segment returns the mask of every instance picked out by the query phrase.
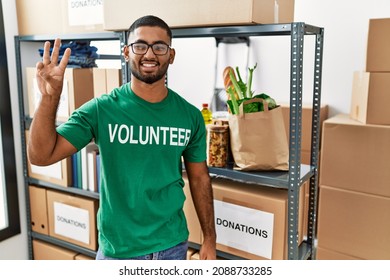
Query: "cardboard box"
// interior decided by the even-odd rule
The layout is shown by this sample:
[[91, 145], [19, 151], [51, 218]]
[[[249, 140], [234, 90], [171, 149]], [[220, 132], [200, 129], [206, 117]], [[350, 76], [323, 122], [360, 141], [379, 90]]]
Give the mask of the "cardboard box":
[[99, 97], [103, 94], [107, 93], [106, 80], [106, 72], [104, 68], [93, 68], [93, 77], [94, 97]]
[[71, 158], [66, 158], [58, 162], [47, 166], [39, 166], [31, 164], [28, 160], [28, 175], [29, 177], [48, 182], [65, 187], [69, 187], [72, 186], [72, 167]]
[[[33, 118], [35, 111], [37, 108], [41, 99], [41, 94], [37, 84], [36, 73], [36, 67], [26, 67], [26, 80], [27, 84], [28, 106], [28, 112], [25, 113]], [[70, 115], [69, 103], [69, 99], [68, 82], [64, 82], [64, 86], [58, 108], [57, 113], [57, 120], [66, 121]]]
[[186, 197], [186, 200], [185, 200], [183, 209], [186, 217], [188, 230], [189, 230], [189, 236], [188, 241], [197, 244], [201, 244], [202, 242], [202, 232], [196, 211], [193, 202], [189, 186], [189, 182], [185, 172], [183, 172], [183, 177], [185, 184], [184, 189], [184, 193]]
[[94, 97], [100, 97], [102, 94], [109, 93], [114, 89], [121, 86], [122, 84], [121, 69], [98, 68], [93, 68], [93, 77], [94, 93]]
[[324, 122], [322, 143], [321, 160], [320, 185], [324, 185], [349, 190], [390, 197], [390, 174], [388, 171], [390, 164], [390, 126], [372, 125], [363, 124], [355, 120], [351, 119], [348, 115], [340, 114], [329, 119]]
[[27, 116], [28, 114], [32, 119], [33, 117], [36, 109], [40, 99], [40, 91], [38, 90], [37, 81], [35, 77], [36, 72], [36, 68], [34, 67], [27, 67], [26, 70], [27, 93], [28, 97], [28, 112], [25, 112]]
[[[73, 111], [94, 97], [93, 72], [90, 68], [66, 68], [64, 79], [64, 83], [58, 110], [57, 111], [57, 120], [65, 122]], [[36, 71], [34, 67], [26, 67], [27, 85], [29, 116], [32, 118], [41, 98], [41, 94], [38, 88], [35, 73]]]
[[[301, 136], [301, 152], [304, 153], [309, 154], [309, 163], [310, 161], [310, 155], [312, 140], [311, 141], [312, 133], [312, 112], [313, 114], [312, 104], [302, 104], [302, 113]], [[280, 104], [282, 109], [285, 124], [287, 139], [289, 139], [290, 119], [290, 113], [289, 104], [284, 103]], [[321, 141], [322, 124], [328, 117], [328, 105], [324, 104], [326, 105], [321, 105], [320, 110], [320, 134], [318, 139]], [[302, 162], [307, 160], [307, 155], [301, 155], [302, 159]]]
[[190, 260], [200, 260], [200, 257], [199, 252], [193, 252], [195, 253], [191, 255]]
[[106, 89], [107, 93], [111, 92], [114, 89], [121, 86], [123, 84], [122, 79], [122, 73], [121, 69], [111, 69], [107, 68], [106, 71]]
[[355, 71], [353, 77], [352, 97], [350, 114], [351, 118], [355, 119], [365, 124], [373, 124], [390, 125], [390, 111], [388, 107], [390, 103], [390, 96], [389, 92], [390, 86], [390, 72], [386, 73], [372, 73], [357, 71]]
[[158, 1], [148, 0], [144, 0], [142, 3], [134, 0], [120, 0], [116, 1], [104, 1], [104, 29], [116, 31], [123, 30], [128, 30], [131, 24], [140, 17], [150, 14], [160, 17], [171, 27], [215, 26], [232, 25], [239, 25], [259, 23], [265, 24], [270, 23], [286, 23], [294, 21], [294, 0], [215, 0], [211, 1], [207, 0], [200, 0], [196, 1], [186, 0], [162, 0]]
[[[249, 209], [243, 209], [243, 213], [247, 210], [253, 213], [253, 209], [263, 211], [274, 215], [274, 221], [272, 241], [272, 259], [287, 259], [287, 253], [287, 190], [240, 183], [222, 179], [213, 179], [212, 182], [214, 195], [214, 199], [219, 201], [226, 202], [225, 204], [228, 208], [236, 205], [251, 208]], [[187, 198], [185, 202], [184, 209], [190, 234], [189, 241], [198, 244], [202, 243], [203, 237], [201, 229], [189, 190], [189, 184], [185, 173], [183, 173], [183, 178], [185, 182], [184, 190]], [[308, 208], [305, 207], [305, 198], [309, 190], [309, 180], [301, 186], [299, 202], [298, 233], [298, 239], [299, 245], [304, 239], [305, 231], [307, 227], [303, 222], [308, 219]], [[234, 236], [231, 241], [232, 247], [219, 243], [217, 233], [217, 248], [218, 250], [249, 259], [267, 259], [267, 258], [234, 248]], [[219, 210], [215, 209], [216, 228], [219, 221], [223, 222], [218, 216]], [[262, 244], [256, 244], [257, 247]]]
[[[195, 252], [195, 253], [191, 255], [190, 260], [200, 260], [200, 255], [198, 251]], [[217, 255], [216, 260], [226, 260], [226, 259], [219, 256], [218, 257]]]
[[335, 251], [326, 249], [321, 247], [317, 247], [316, 258], [318, 260], [361, 260], [361, 259]]
[[[301, 189], [302, 194], [300, 192], [301, 198], [305, 199], [301, 202], [300, 206], [303, 205], [299, 210], [303, 212], [299, 214], [301, 218], [302, 217], [303, 218], [299, 221], [301, 230], [300, 238], [300, 242], [302, 239], [302, 241], [307, 239], [308, 228], [309, 218], [309, 212], [310, 204], [309, 206], [310, 192], [310, 180], [309, 180], [304, 183], [304, 184]], [[314, 226], [316, 229], [316, 224]], [[315, 223], [315, 221], [312, 222]]]
[[368, 40], [367, 46], [366, 69], [367, 72], [390, 72], [390, 51], [389, 53], [390, 45], [390, 18], [383, 18], [379, 19], [370, 19], [369, 23]]
[[[217, 236], [217, 249], [224, 252], [249, 259], [286, 259], [288, 250], [287, 245], [287, 190], [235, 182], [223, 179], [213, 179], [214, 202]], [[303, 239], [302, 228], [303, 230], [303, 219], [302, 215], [303, 211], [300, 210], [297, 218], [299, 222], [298, 227], [298, 242], [301, 243]], [[303, 210], [304, 196], [304, 191], [300, 190], [299, 208]]]
[[85, 103], [90, 100], [94, 98], [93, 87], [93, 71], [89, 68], [67, 68], [65, 72], [64, 80], [64, 87], [66, 82], [67, 83], [69, 102], [69, 109], [70, 113], [71, 113]]
[[188, 248], [187, 253], [186, 260], [190, 260], [192, 255], [197, 252], [197, 250], [192, 248]]
[[[65, 187], [72, 186], [72, 165], [71, 158], [69, 157], [48, 166], [39, 166], [31, 164], [29, 160], [27, 161], [28, 169], [28, 175], [29, 177], [59, 185]], [[26, 145], [28, 145], [29, 137], [29, 131], [25, 132], [26, 141]]]
[[[215, 206], [215, 216], [217, 229], [220, 233], [217, 237], [217, 249], [241, 257], [251, 259], [285, 259], [287, 256], [287, 190], [244, 184], [222, 179], [213, 179], [214, 200], [221, 202], [219, 206]], [[226, 223], [231, 223], [223, 217], [228, 209], [235, 206], [239, 206], [234, 210], [238, 214], [236, 223], [243, 219], [247, 218], [247, 212], [259, 217], [270, 218], [270, 220], [266, 221], [255, 218], [254, 222], [258, 223], [258, 235], [252, 233], [253, 226], [243, 226], [243, 231], [247, 238], [235, 239], [234, 233], [230, 235], [232, 228], [226, 227]], [[251, 239], [256, 248], [265, 245], [269, 246], [268, 253], [268, 257], [262, 256], [257, 253], [250, 253], [249, 250], [252, 249], [249, 245], [245, 250], [236, 248], [246, 246], [244, 245], [236, 246], [237, 244]], [[299, 244], [302, 240], [302, 215], [298, 219], [298, 234]], [[300, 192], [300, 208], [303, 208], [303, 199], [304, 191]], [[226, 242], [221, 242], [221, 231], [226, 237]], [[264, 229], [268, 226], [269, 230]]]
[[49, 223], [49, 235], [56, 238], [93, 250], [97, 250], [97, 240], [96, 217], [98, 202], [94, 199], [84, 198], [56, 191], [48, 190], [47, 193], [47, 199]]
[[18, 22], [19, 35], [41, 35], [60, 34], [85, 33], [104, 32], [103, 25], [103, 6], [102, 1], [84, 1], [86, 5], [81, 5], [79, 1], [58, 0], [54, 1], [46, 0], [16, 0], [16, 7]]
[[77, 254], [74, 259], [77, 260], [95, 260], [94, 258], [81, 254]]
[[381, 259], [390, 260], [390, 198], [381, 196], [352, 191], [321, 185], [320, 188], [318, 222], [318, 247], [338, 252], [358, 258], [370, 260], [376, 260]]
[[34, 186], [29, 186], [30, 213], [31, 225], [32, 231], [47, 235], [49, 234], [48, 217], [47, 205], [46, 194], [46, 189]]
[[33, 239], [35, 240], [32, 241], [33, 247], [33, 256], [34, 260], [74, 260], [74, 259], [77, 254], [76, 252], [42, 241]]

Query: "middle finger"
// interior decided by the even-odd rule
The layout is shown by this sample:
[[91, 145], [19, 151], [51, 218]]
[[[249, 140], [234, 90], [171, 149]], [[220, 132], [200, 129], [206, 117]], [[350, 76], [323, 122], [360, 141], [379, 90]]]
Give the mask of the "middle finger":
[[61, 40], [58, 38], [55, 39], [55, 40], [53, 49], [51, 59], [54, 64], [57, 64], [58, 63], [59, 51], [61, 43]]

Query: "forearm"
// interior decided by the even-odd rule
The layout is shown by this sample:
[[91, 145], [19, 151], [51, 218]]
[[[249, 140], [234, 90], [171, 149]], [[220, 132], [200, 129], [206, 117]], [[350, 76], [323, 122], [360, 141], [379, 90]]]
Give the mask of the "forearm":
[[30, 127], [28, 143], [28, 154], [30, 162], [37, 165], [46, 165], [50, 163], [51, 159], [56, 143], [57, 139], [56, 124], [56, 114], [59, 102], [59, 97], [55, 97], [46, 95], [42, 97], [41, 101], [35, 113]]
[[43, 60], [36, 63], [36, 75], [38, 87], [41, 94], [41, 101], [34, 115], [32, 123], [30, 127], [30, 132], [27, 150], [29, 159], [32, 164], [39, 165], [49, 165], [69, 156], [77, 150], [74, 146], [62, 137], [57, 134], [56, 129], [56, 115], [63, 86], [64, 75], [71, 52], [69, 48], [66, 49], [59, 63], [58, 64], [59, 51], [61, 44], [60, 39], [55, 39], [53, 48], [51, 53], [51, 44], [47, 40], [44, 45]]
[[211, 184], [209, 176], [202, 176], [202, 177], [194, 179], [190, 182], [191, 193], [194, 203], [205, 241], [207, 241], [215, 243], [216, 239], [215, 224], [214, 217], [213, 196]]

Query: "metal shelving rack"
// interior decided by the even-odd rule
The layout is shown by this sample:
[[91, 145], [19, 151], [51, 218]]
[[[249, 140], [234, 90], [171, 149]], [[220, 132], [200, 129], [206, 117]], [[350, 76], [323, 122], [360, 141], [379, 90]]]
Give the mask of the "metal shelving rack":
[[[290, 36], [291, 53], [290, 64], [290, 105], [289, 172], [242, 172], [235, 170], [231, 166], [226, 168], [209, 168], [212, 177], [220, 177], [249, 184], [288, 189], [288, 259], [315, 259], [315, 236], [318, 182], [318, 162], [320, 119], [322, 64], [324, 29], [300, 22], [282, 24], [262, 24], [241, 26], [207, 27], [181, 28], [173, 29], [173, 38], [229, 37], [246, 36]], [[50, 188], [98, 199], [98, 194], [78, 190], [71, 188], [65, 188], [30, 178], [27, 173], [27, 162], [24, 132], [30, 125], [31, 119], [26, 117], [24, 107], [23, 79], [21, 45], [25, 42], [43, 42], [47, 40], [54, 40], [55, 36], [16, 36], [15, 40], [17, 72], [19, 93], [21, 125], [23, 165], [26, 190], [29, 254], [32, 259], [32, 238], [43, 240], [93, 257], [95, 252], [48, 236], [31, 232], [30, 210], [28, 188], [28, 184], [35, 184]], [[302, 165], [300, 157], [301, 150], [302, 100], [303, 60], [303, 48], [304, 38], [308, 35], [316, 36], [314, 66], [312, 132], [311, 161], [310, 165]], [[309, 209], [307, 240], [298, 246], [298, 204], [300, 188], [305, 180], [310, 180]], [[127, 42], [127, 36], [125, 31], [121, 32], [114, 32], [70, 35], [60, 36], [64, 40], [120, 40], [121, 49]], [[130, 80], [130, 71], [126, 62], [120, 56], [122, 68], [122, 78], [124, 83]], [[237, 257], [218, 251], [219, 255], [232, 259]], [[192, 243], [194, 247], [199, 246]]]
[[[31, 118], [27, 116], [25, 111], [26, 101], [26, 94], [24, 91], [25, 77], [23, 73], [23, 60], [30, 57], [24, 53], [24, 45], [37, 43], [42, 48], [45, 41], [53, 41], [58, 37], [53, 35], [32, 35], [30, 36], [15, 36], [15, 47], [17, 71], [18, 90], [19, 100], [19, 110], [21, 122], [20, 124], [21, 134], [24, 182], [25, 188], [26, 198], [28, 242], [29, 258], [33, 258], [32, 240], [36, 239], [48, 242], [55, 245], [66, 248], [91, 257], [95, 257], [96, 253], [92, 250], [46, 235], [31, 231], [31, 225], [29, 191], [29, 185], [34, 185], [41, 186], [48, 189], [58, 190], [63, 192], [91, 198], [98, 199], [100, 194], [71, 187], [66, 188], [52, 183], [32, 178], [28, 176], [28, 170], [26, 144], [25, 131], [30, 128]], [[58, 36], [63, 41], [108, 41], [117, 40], [121, 43], [123, 41], [124, 32], [101, 32], [103, 33], [79, 34], [69, 34]], [[99, 55], [99, 59], [120, 59], [123, 66], [126, 63], [121, 55]], [[126, 81], [125, 75], [128, 73], [122, 73], [122, 79]], [[35, 66], [31, 61], [29, 66]]]
[[[241, 26], [211, 27], [181, 28], [173, 29], [173, 38], [223, 37], [252, 36], [290, 36], [291, 53], [290, 64], [290, 114], [289, 157], [289, 172], [242, 172], [234, 170], [231, 166], [224, 168], [208, 168], [213, 177], [220, 177], [241, 182], [279, 188], [288, 189], [288, 259], [315, 259], [315, 236], [318, 182], [318, 153], [319, 149], [321, 85], [324, 29], [301, 22], [283, 24], [265, 24]], [[302, 102], [303, 56], [304, 37], [307, 35], [312, 35], [316, 37], [315, 44], [313, 95], [312, 104], [313, 108], [312, 123], [312, 134], [311, 157], [310, 165], [303, 165], [300, 158], [301, 150]], [[298, 247], [298, 208], [300, 187], [306, 180], [310, 180], [309, 205], [309, 212], [307, 240]]]

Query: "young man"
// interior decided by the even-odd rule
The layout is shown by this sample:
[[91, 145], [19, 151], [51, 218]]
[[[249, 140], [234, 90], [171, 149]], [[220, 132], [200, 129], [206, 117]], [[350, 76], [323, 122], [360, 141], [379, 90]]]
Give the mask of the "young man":
[[37, 63], [37, 80], [42, 97], [31, 124], [28, 150], [29, 160], [36, 165], [48, 165], [68, 157], [84, 147], [93, 139], [98, 146], [101, 158], [101, 178], [100, 205], [97, 218], [99, 235], [99, 248], [96, 259], [186, 259], [188, 231], [183, 209], [184, 200], [181, 157], [184, 161], [194, 203], [203, 232], [204, 240], [200, 252], [201, 259], [216, 259], [216, 238], [214, 222], [213, 199], [211, 184], [206, 163], [206, 134], [204, 122], [200, 111], [166, 86], [165, 77], [169, 64], [173, 63], [175, 56], [175, 49], [171, 48], [172, 32], [164, 21], [154, 16], [146, 16], [134, 21], [129, 30], [129, 44], [123, 48], [124, 59], [130, 63], [131, 81], [107, 94], [88, 102], [74, 112], [68, 121], [58, 127], [55, 126], [56, 113], [62, 89], [64, 72], [70, 55], [70, 49], [66, 50], [61, 61], [58, 63], [60, 40], [55, 40], [53, 51], [50, 58], [50, 42], [45, 42], [43, 60]]

